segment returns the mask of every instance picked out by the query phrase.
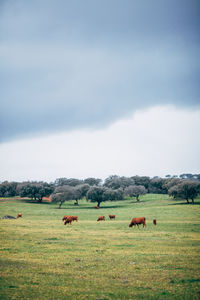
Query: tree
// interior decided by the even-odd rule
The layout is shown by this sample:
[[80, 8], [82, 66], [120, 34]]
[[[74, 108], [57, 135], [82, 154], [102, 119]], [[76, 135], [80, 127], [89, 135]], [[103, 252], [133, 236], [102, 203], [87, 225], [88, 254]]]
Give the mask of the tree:
[[184, 173], [185, 174], [181, 174], [179, 177], [182, 179], [196, 180], [200, 181], [200, 174], [196, 174]]
[[191, 179], [192, 180], [193, 179], [193, 175], [190, 173], [183, 173], [185, 174], [181, 174], [179, 177], [182, 179]]
[[6, 191], [7, 193], [7, 187], [8, 183], [6, 180], [4, 183], [3, 181], [0, 185], [0, 197], [5, 197]]
[[17, 190], [18, 190], [20, 196], [23, 197], [28, 197], [38, 201], [40, 203], [42, 202], [42, 198], [44, 197], [48, 197], [53, 193], [54, 189], [54, 188], [53, 184], [49, 184], [45, 182], [23, 182], [25, 183], [18, 184]]
[[167, 179], [163, 184], [163, 187], [167, 189], [168, 190], [172, 187], [180, 183], [181, 181], [182, 183], [182, 180], [178, 178], [169, 178], [171, 179]]
[[17, 182], [11, 182], [5, 181], [0, 184], [0, 197], [12, 197], [17, 195]]
[[109, 176], [109, 177], [105, 179], [104, 186], [112, 189], [118, 189], [120, 188], [125, 189], [127, 186], [132, 185], [134, 184], [134, 180], [132, 178], [121, 176], [123, 177], [120, 177], [116, 175], [113, 175]]
[[78, 200], [79, 200], [86, 196], [87, 192], [88, 191], [90, 187], [89, 184], [83, 184], [79, 185], [78, 184], [75, 188], [74, 186], [74, 199], [77, 206], [78, 204]]
[[147, 190], [148, 191], [149, 191], [150, 179], [150, 177], [146, 176], [133, 176], [131, 177], [134, 181], [135, 185], [140, 185], [144, 186]]
[[149, 192], [153, 193], [162, 194], [167, 194], [167, 188], [165, 187], [165, 183], [166, 183], [168, 179], [159, 178], [155, 178], [154, 176], [154, 178], [150, 180], [150, 183]]
[[114, 189], [105, 188], [104, 192], [103, 193], [103, 201], [112, 201], [123, 200], [123, 189], [119, 188], [119, 189], [112, 190]]
[[97, 206], [100, 207], [100, 203], [104, 201], [105, 201], [103, 197], [103, 192], [104, 194], [105, 189], [104, 187], [96, 186], [92, 186], [88, 191], [86, 195], [86, 199], [92, 202], [97, 202]]
[[89, 184], [91, 186], [95, 185], [98, 186], [101, 184], [102, 180], [98, 178], [86, 178], [84, 181], [84, 183]]
[[169, 195], [174, 197], [174, 199], [181, 198], [186, 200], [189, 205], [189, 200], [191, 199], [193, 204], [194, 204], [194, 200], [200, 193], [200, 183], [195, 181], [187, 180], [183, 180], [183, 181], [176, 185], [171, 187], [168, 192]]
[[84, 183], [83, 180], [81, 180], [74, 178], [58, 178], [57, 180], [56, 178], [55, 185], [57, 186], [61, 186], [65, 185], [72, 186], [76, 186]]
[[171, 176], [172, 175], [168, 174], [164, 176], [167, 178], [171, 178]]
[[55, 203], [59, 203], [59, 209], [60, 209], [64, 202], [67, 201], [75, 199], [75, 187], [67, 185], [63, 185], [65, 186], [60, 186], [56, 188], [52, 196], [52, 202]]
[[97, 202], [97, 206], [100, 207], [101, 202], [109, 201], [113, 201], [122, 200], [123, 198], [123, 191], [122, 189], [118, 189], [114, 190], [106, 187], [92, 186], [88, 191], [86, 197], [86, 199], [92, 202]]
[[140, 185], [132, 185], [130, 186], [126, 188], [125, 187], [124, 194], [132, 197], [136, 197], [136, 199], [139, 203], [139, 196], [142, 195], [146, 194], [147, 192], [146, 188], [144, 186]]

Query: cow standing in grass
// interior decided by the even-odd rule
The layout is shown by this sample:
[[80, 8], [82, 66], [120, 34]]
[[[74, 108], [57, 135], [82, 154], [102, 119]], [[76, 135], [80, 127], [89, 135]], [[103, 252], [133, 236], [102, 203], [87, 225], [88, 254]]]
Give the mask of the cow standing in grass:
[[110, 220], [111, 219], [115, 219], [117, 217], [114, 215], [109, 215]]
[[140, 224], [143, 224], [143, 227], [147, 226], [146, 225], [146, 218], [145, 217], [142, 217], [138, 218], [133, 218], [130, 224], [129, 223], [129, 227], [132, 227], [134, 225], [135, 228], [137, 224], [138, 228]]
[[18, 213], [17, 218], [18, 218], [22, 217], [22, 213]]
[[69, 215], [65, 215], [62, 219], [62, 221], [64, 221], [69, 217], [71, 216]]
[[73, 220], [72, 216], [69, 216], [65, 219], [64, 224], [64, 225], [68, 224], [72, 225], [71, 224]]
[[105, 221], [105, 216], [99, 216], [97, 220], [98, 221]]
[[62, 219], [64, 221], [68, 219], [69, 218], [73, 220], [71, 221], [75, 221], [78, 222], [78, 216], [65, 215]]

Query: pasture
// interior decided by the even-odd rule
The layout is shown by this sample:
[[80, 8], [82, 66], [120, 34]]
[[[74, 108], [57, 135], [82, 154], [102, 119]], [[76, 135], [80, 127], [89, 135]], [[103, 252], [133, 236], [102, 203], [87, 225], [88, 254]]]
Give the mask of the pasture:
[[[24, 217], [14, 220], [0, 220], [0, 299], [127, 299], [200, 299], [200, 199], [196, 199], [196, 205], [188, 205], [183, 201], [174, 201], [166, 195], [146, 195], [141, 197], [141, 202], [137, 203], [132, 199], [116, 202], [106, 202], [101, 204], [102, 208], [98, 210], [93, 208], [94, 204], [84, 201], [80, 201], [79, 206], [74, 206], [72, 202], [66, 202], [62, 209], [58, 209], [58, 205], [47, 203], [40, 204], [32, 203], [28, 200], [10, 199], [0, 199], [0, 216], [11, 215], [16, 217], [18, 213], [22, 213]], [[146, 216], [147, 228], [128, 228], [132, 217]], [[64, 226], [61, 219], [66, 214], [78, 216], [80, 221]], [[107, 220], [97, 222], [97, 216], [105, 216]], [[110, 220], [108, 214], [116, 214], [116, 220]], [[152, 220], [157, 218], [157, 226], [154, 226]]]

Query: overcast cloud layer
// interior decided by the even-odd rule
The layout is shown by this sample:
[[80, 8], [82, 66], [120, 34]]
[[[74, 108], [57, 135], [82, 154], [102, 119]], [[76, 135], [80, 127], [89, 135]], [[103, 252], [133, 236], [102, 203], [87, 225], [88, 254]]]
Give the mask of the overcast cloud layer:
[[187, 107], [193, 110], [199, 107], [200, 103], [199, 95], [200, 45], [199, 41], [200, 23], [200, 2], [196, 0], [147, 0], [103, 0], [99, 1], [89, 0], [58, 1], [42, 0], [31, 1], [21, 0], [0, 1], [0, 29], [1, 33], [0, 42], [0, 142], [50, 132], [83, 128], [102, 128], [121, 118], [129, 116], [138, 109], [159, 105], [172, 104], [180, 108]]
[[178, 175], [189, 172], [194, 174], [199, 173], [200, 167], [200, 162], [199, 158], [200, 148], [199, 130], [200, 126], [200, 110], [196, 111], [178, 110], [170, 106], [165, 107], [156, 107], [143, 111], [139, 111], [129, 118], [118, 121], [106, 128], [95, 130], [79, 130], [30, 139], [9, 142], [0, 145], [0, 181], [6, 180], [15, 181], [37, 180], [52, 181], [59, 177], [76, 178], [84, 179], [88, 177], [95, 177], [104, 179], [113, 173], [122, 176], [147, 175], [151, 177], [155, 176]]

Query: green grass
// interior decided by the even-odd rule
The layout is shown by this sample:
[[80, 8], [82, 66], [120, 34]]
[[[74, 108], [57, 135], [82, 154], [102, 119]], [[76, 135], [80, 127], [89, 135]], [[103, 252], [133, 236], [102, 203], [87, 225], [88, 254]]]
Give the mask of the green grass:
[[[131, 199], [122, 202], [103, 202], [100, 211], [93, 208], [94, 204], [82, 201], [78, 207], [71, 202], [66, 203], [61, 210], [57, 205], [47, 203], [41, 204], [32, 203], [15, 199], [0, 199], [0, 216], [9, 215], [16, 216], [20, 211], [24, 217], [14, 220], [0, 220], [0, 274], [0, 299], [200, 299], [200, 254], [200, 199], [197, 200], [195, 205], [188, 205], [183, 202], [174, 201], [166, 195], [146, 195], [141, 198], [141, 202], [137, 203]], [[145, 216], [147, 220], [147, 228], [128, 228], [131, 218]], [[64, 226], [61, 220], [65, 214], [79, 215], [79, 222], [75, 222], [71, 225]], [[105, 215], [106, 221], [96, 222], [98, 215]], [[116, 220], [108, 220], [108, 214], [116, 214]], [[154, 226], [152, 221], [156, 217], [158, 225]]]

